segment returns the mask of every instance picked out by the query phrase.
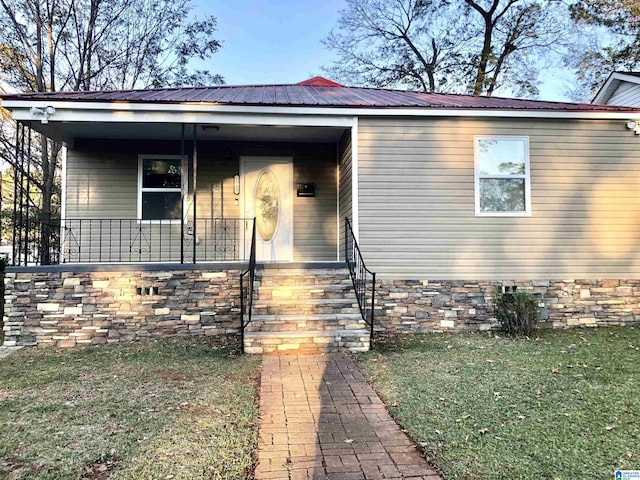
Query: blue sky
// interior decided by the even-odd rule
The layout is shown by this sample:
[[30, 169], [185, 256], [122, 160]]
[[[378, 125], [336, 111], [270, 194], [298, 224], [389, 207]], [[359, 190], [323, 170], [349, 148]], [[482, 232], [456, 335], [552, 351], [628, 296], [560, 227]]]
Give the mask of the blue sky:
[[331, 63], [332, 55], [320, 42], [337, 22], [339, 12], [345, 5], [344, 0], [325, 0], [318, 2], [303, 0], [263, 0], [207, 1], [201, 0], [201, 10], [218, 18], [218, 36], [224, 43], [220, 51], [214, 55], [211, 70], [224, 76], [227, 84], [234, 85], [245, 84], [294, 83], [320, 74], [320, 67]]
[[[223, 47], [213, 57], [208, 67], [211, 71], [222, 74], [228, 85], [284, 83], [295, 83], [322, 73], [320, 69], [322, 65], [329, 65], [334, 57], [332, 53], [322, 45], [321, 41], [337, 23], [339, 11], [345, 7], [345, 0], [324, 0], [320, 1], [298, 0], [241, 0], [229, 1], [195, 0], [200, 12], [217, 16], [219, 28], [217, 38], [223, 41]], [[540, 98], [547, 100], [567, 100], [565, 93], [567, 88], [557, 71], [545, 77], [549, 80], [542, 86]]]

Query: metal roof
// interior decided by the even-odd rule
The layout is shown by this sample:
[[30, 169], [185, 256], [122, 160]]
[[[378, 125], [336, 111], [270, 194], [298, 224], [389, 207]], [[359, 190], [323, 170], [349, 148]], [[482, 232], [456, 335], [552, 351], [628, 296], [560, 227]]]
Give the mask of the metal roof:
[[315, 81], [311, 84], [262, 85], [195, 87], [108, 91], [44, 92], [0, 95], [1, 99], [7, 101], [58, 101], [81, 102], [120, 102], [154, 104], [189, 103], [215, 104], [219, 105], [325, 107], [360, 108], [477, 109], [591, 112], [598, 111], [623, 111], [635, 109], [610, 105], [585, 104], [493, 97], [453, 94], [445, 94], [375, 88], [351, 87], [338, 85], [332, 86], [322, 86], [322, 82]]

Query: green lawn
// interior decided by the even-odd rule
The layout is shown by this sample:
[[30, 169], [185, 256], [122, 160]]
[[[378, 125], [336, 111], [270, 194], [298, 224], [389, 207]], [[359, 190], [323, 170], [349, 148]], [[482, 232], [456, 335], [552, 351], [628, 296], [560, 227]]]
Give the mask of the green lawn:
[[0, 361], [0, 478], [7, 479], [168, 479], [242, 479], [251, 469], [257, 437], [257, 388], [259, 377], [259, 358], [247, 356], [240, 357], [203, 339], [183, 338], [74, 349], [24, 349]]
[[583, 330], [542, 331], [535, 340], [499, 338], [478, 334], [431, 334], [401, 338], [377, 343], [375, 351], [356, 356], [358, 363], [388, 404], [392, 414], [417, 442], [421, 444], [429, 460], [442, 471], [446, 479], [611, 479], [616, 468], [640, 470], [640, 330], [632, 328], [599, 328]]

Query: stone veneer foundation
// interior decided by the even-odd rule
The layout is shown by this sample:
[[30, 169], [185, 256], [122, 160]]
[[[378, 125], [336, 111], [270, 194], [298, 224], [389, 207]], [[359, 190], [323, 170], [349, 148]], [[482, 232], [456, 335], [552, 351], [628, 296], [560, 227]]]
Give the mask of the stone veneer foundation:
[[5, 345], [42, 346], [51, 345], [66, 347], [82, 344], [100, 344], [174, 335], [212, 335], [237, 333], [240, 320], [240, 268], [224, 269], [177, 266], [159, 269], [122, 266], [113, 267], [101, 266], [100, 271], [92, 271], [88, 268], [58, 267], [16, 270], [9, 268], [6, 277], [4, 328]]
[[548, 319], [539, 324], [543, 327], [564, 328], [578, 326], [617, 325], [640, 325], [640, 280], [604, 280], [519, 281], [458, 281], [382, 280], [376, 287], [376, 330], [385, 332], [440, 331], [451, 330], [480, 331], [500, 328], [493, 314], [489, 299], [493, 291], [504, 286], [515, 286], [519, 289], [538, 294], [548, 313]]
[[[154, 266], [150, 265], [93, 266], [8, 269], [6, 279], [4, 329], [5, 345], [72, 346], [79, 344], [99, 344], [173, 335], [203, 335], [236, 334], [239, 327], [240, 267], [232, 264], [227, 266], [197, 265]], [[555, 328], [604, 325], [640, 325], [640, 280], [573, 280], [551, 281], [455, 281], [381, 280], [376, 287], [376, 332], [395, 333], [426, 331], [476, 331], [491, 330], [498, 327], [488, 300], [494, 289], [509, 286], [537, 293], [548, 312], [548, 319], [540, 325]], [[301, 275], [292, 270], [290, 275]]]

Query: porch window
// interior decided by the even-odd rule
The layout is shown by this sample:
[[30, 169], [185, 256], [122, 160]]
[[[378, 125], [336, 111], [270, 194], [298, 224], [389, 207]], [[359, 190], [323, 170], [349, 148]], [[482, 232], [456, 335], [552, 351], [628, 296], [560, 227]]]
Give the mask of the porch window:
[[139, 157], [139, 185], [138, 218], [144, 220], [179, 220], [181, 213], [182, 162], [180, 156], [156, 156], [146, 155]]
[[526, 216], [531, 214], [529, 156], [529, 146], [528, 137], [504, 136], [475, 136], [475, 211], [477, 216]]

